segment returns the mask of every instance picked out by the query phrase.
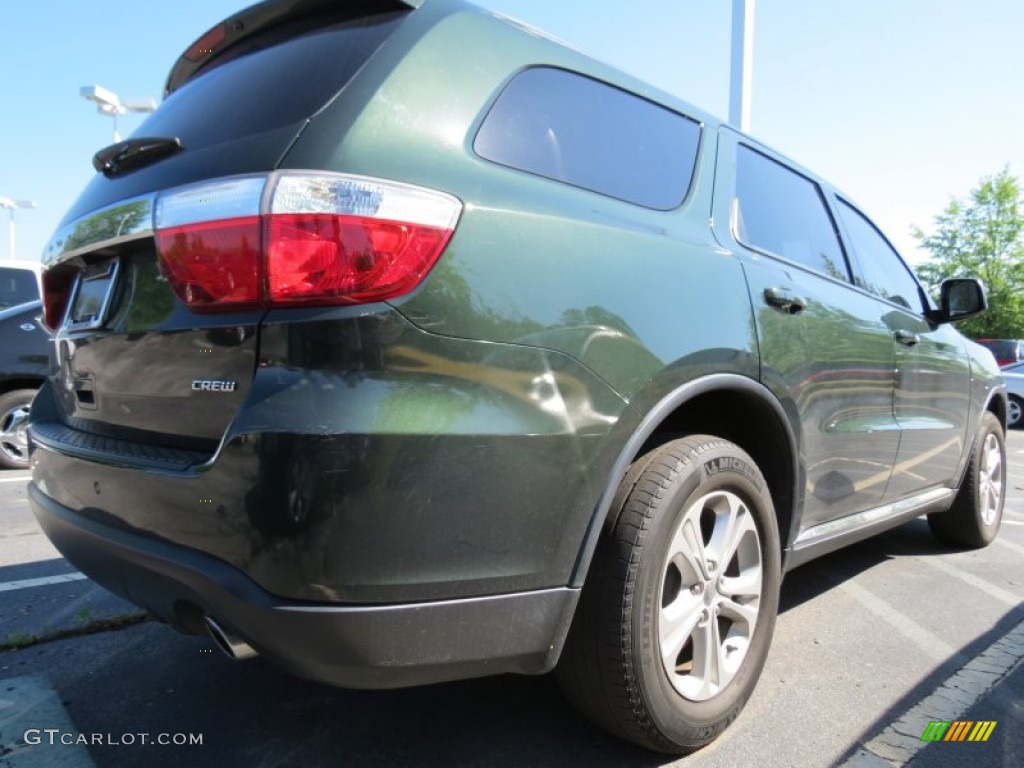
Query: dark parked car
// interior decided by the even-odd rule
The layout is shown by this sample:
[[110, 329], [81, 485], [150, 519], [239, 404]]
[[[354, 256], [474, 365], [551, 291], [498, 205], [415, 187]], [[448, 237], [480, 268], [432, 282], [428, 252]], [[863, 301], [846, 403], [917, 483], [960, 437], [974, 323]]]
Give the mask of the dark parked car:
[[979, 548], [995, 538], [1003, 511], [1005, 394], [992, 356], [950, 326], [985, 308], [984, 290], [973, 280], [948, 281], [934, 306], [891, 246], [849, 199], [810, 172], [712, 117], [515, 23], [456, 0], [337, 3], [275, 0], [244, 10], [194, 43], [172, 69], [163, 104], [130, 139], [96, 153], [97, 174], [65, 217], [46, 252], [46, 313], [56, 332], [56, 369], [31, 406], [32, 506], [50, 539], [81, 570], [185, 633], [208, 633], [233, 657], [262, 654], [297, 675], [351, 687], [386, 688], [491, 674], [557, 672], [571, 700], [614, 733], [655, 750], [683, 753], [712, 741], [739, 714], [761, 672], [773, 630], [782, 575], [810, 559], [922, 514], [943, 541]]
[[0, 310], [0, 467], [24, 469], [28, 467], [28, 453], [27, 432], [29, 409], [32, 400], [48, 373], [49, 335], [41, 323], [42, 305], [38, 299]]
[[38, 319], [41, 315], [41, 289], [40, 280], [41, 266], [37, 263], [14, 260], [0, 260], [0, 467], [24, 469], [28, 467], [27, 422], [29, 406], [36, 391], [42, 384], [48, 369], [48, 334]]
[[0, 259], [0, 310], [27, 303], [40, 300], [41, 296], [41, 287], [40, 283], [41, 265], [37, 263], [17, 260]]
[[1024, 361], [1024, 340], [1020, 339], [997, 339], [984, 338], [976, 340], [978, 343], [991, 351], [999, 366], [1004, 367], [1019, 362]]

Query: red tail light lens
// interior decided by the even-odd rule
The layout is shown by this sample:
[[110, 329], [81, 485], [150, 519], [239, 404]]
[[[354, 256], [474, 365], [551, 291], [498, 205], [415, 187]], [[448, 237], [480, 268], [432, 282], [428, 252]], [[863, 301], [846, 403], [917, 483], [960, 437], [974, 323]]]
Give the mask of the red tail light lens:
[[59, 328], [64, 318], [74, 281], [75, 272], [71, 270], [56, 269], [42, 273], [43, 288], [43, 324], [52, 332]]
[[211, 309], [230, 310], [260, 303], [261, 226], [259, 217], [245, 217], [173, 227], [157, 232], [157, 240], [166, 276], [179, 297], [195, 310]]
[[189, 49], [183, 54], [183, 58], [193, 62], [198, 62], [210, 56], [214, 50], [223, 44], [227, 36], [227, 32], [226, 25], [222, 23], [210, 29], [191, 45]]
[[170, 191], [159, 196], [155, 216], [156, 239], [164, 272], [178, 296], [195, 311], [229, 311], [251, 306], [279, 306], [349, 304], [391, 299], [411, 291], [429, 272], [449, 242], [462, 205], [447, 194], [393, 182], [336, 174], [282, 172], [268, 177], [238, 177]]
[[450, 238], [451, 230], [355, 216], [273, 214], [266, 217], [266, 241], [268, 292], [271, 304], [336, 302], [355, 303], [384, 300], [404, 294], [417, 284], [435, 263]]

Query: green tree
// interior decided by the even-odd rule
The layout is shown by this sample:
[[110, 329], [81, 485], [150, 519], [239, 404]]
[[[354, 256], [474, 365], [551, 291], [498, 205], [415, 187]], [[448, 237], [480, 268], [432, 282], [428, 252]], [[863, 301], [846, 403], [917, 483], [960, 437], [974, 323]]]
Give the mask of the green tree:
[[915, 228], [913, 233], [932, 258], [917, 269], [918, 275], [934, 291], [945, 278], [964, 276], [980, 278], [986, 286], [990, 310], [959, 325], [962, 331], [975, 337], [1024, 338], [1024, 225], [1020, 182], [1005, 168], [996, 175], [983, 178], [966, 200], [952, 199], [946, 209], [935, 218], [931, 234]]

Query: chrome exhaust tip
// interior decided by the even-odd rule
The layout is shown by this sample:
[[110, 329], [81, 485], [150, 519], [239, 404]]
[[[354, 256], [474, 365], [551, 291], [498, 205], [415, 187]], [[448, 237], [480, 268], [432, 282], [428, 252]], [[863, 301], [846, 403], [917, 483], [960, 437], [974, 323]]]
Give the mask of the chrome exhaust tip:
[[225, 630], [211, 616], [204, 616], [203, 620], [206, 626], [208, 633], [222, 652], [233, 660], [244, 660], [258, 656], [258, 652], [250, 645], [239, 637]]

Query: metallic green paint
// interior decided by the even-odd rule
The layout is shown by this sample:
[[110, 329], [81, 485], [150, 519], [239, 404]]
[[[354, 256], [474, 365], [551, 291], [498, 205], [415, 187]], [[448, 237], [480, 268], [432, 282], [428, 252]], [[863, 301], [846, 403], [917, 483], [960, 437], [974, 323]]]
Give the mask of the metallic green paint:
[[[207, 463], [182, 472], [142, 471], [126, 456], [121, 466], [105, 466], [42, 449], [35, 452], [35, 482], [52, 500], [102, 521], [117, 520], [119, 525], [215, 556], [243, 570], [271, 594], [294, 599], [363, 602], [438, 599], [566, 585], [585, 529], [610, 468], [606, 437], [628, 405], [589, 370], [564, 354], [538, 348], [446, 338], [422, 332], [383, 305], [331, 310], [272, 312], [263, 324], [257, 373], [219, 450]], [[58, 408], [49, 385], [36, 410], [37, 421]]]
[[[138, 467], [129, 454], [102, 463], [42, 447], [35, 451], [35, 482], [51, 499], [84, 515], [206, 553], [236, 567], [272, 594], [306, 601], [384, 603], [498, 594], [581, 584], [616, 487], [631, 460], [659, 430], [698, 429], [727, 437], [747, 449], [765, 469], [788, 544], [802, 531], [935, 486], [956, 487], [983, 408], [1005, 414], [1005, 399], [994, 363], [952, 330], [899, 310], [835, 276], [816, 274], [737, 243], [730, 227], [737, 134], [691, 106], [486, 11], [456, 0], [432, 0], [407, 16], [351, 81], [306, 122], [157, 163], [114, 182], [97, 176], [70, 220], [107, 205], [87, 201], [131, 197], [173, 184], [273, 167], [319, 169], [386, 178], [446, 191], [463, 201], [463, 214], [446, 252], [417, 290], [387, 305], [274, 311], [236, 319], [241, 327], [259, 326], [259, 338], [236, 350], [238, 370], [256, 371], [208, 427], [223, 437], [204, 462], [179, 473]], [[503, 87], [524, 67], [562, 67], [612, 84], [686, 114], [703, 125], [691, 190], [675, 211], [653, 211], [489, 162], [473, 153], [473, 137]], [[142, 361], [157, 360], [161, 349], [184, 361], [192, 329], [227, 323], [157, 302], [127, 307], [116, 338], [85, 340], [82, 347]], [[765, 290], [788, 289], [808, 302], [805, 312], [789, 315], [765, 303]], [[149, 397], [172, 381], [163, 370], [138, 388]], [[33, 419], [56, 413], [55, 394], [37, 399]], [[917, 348], [900, 349], [892, 336], [901, 329], [921, 336]]]

